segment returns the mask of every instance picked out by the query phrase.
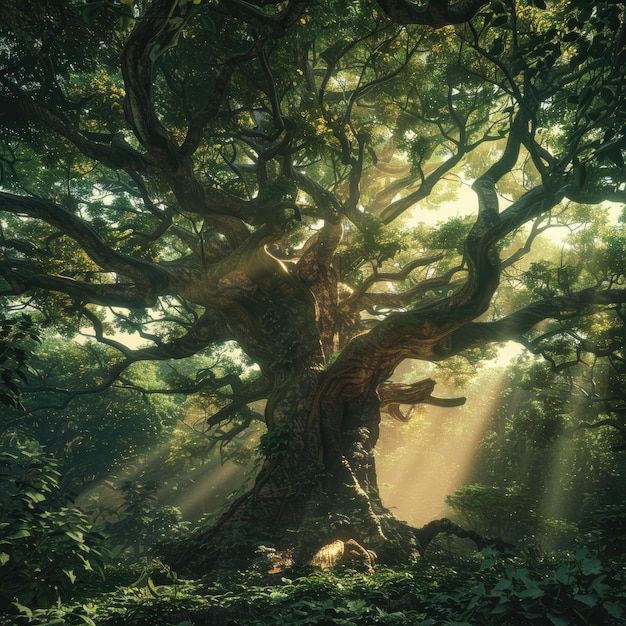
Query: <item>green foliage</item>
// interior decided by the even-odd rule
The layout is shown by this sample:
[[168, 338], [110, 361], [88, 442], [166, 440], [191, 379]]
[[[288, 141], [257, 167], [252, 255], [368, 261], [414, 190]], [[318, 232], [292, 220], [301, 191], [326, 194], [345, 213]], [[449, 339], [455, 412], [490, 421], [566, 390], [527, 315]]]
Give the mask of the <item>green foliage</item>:
[[522, 277], [522, 281], [525, 287], [530, 290], [532, 294], [544, 298], [552, 296], [556, 294], [556, 285], [553, 283], [556, 282], [555, 269], [554, 265], [547, 261], [538, 261], [531, 264], [529, 268], [524, 273]]
[[293, 428], [290, 423], [282, 423], [277, 425], [272, 429], [262, 435], [260, 439], [259, 448], [263, 456], [268, 459], [278, 459], [286, 454], [288, 444]]
[[550, 518], [540, 514], [541, 504], [536, 494], [531, 493], [528, 485], [511, 484], [501, 485], [468, 484], [461, 487], [453, 494], [446, 497], [446, 502], [463, 526], [474, 530], [484, 537], [502, 539], [531, 554], [539, 553], [547, 546], [570, 546], [579, 531], [576, 525], [563, 519]]
[[439, 228], [433, 232], [427, 241], [428, 245], [435, 249], [454, 250], [459, 254], [463, 253], [465, 239], [472, 225], [472, 220], [467, 217], [462, 218], [452, 218], [444, 223], [440, 223]]
[[623, 502], [613, 503], [606, 503], [607, 497], [598, 498], [598, 493], [586, 495], [583, 508], [584, 514], [581, 526], [586, 541], [612, 558], [619, 558], [626, 553], [626, 506]]
[[385, 225], [374, 217], [368, 221], [367, 227], [356, 232], [354, 236], [350, 241], [350, 246], [351, 254], [358, 254], [362, 259], [375, 261], [379, 268], [384, 262], [395, 258], [399, 253], [408, 249], [410, 245], [409, 239], [403, 237], [401, 232], [397, 227]]
[[2, 441], [4, 449], [0, 454], [0, 590], [0, 608], [14, 612], [23, 607], [48, 606], [67, 595], [78, 578], [102, 566], [101, 537], [95, 533], [85, 515], [74, 506], [60, 488], [60, 476], [55, 460], [33, 444], [10, 442], [6, 436]]
[[[459, 594], [441, 596], [441, 605], [437, 607], [440, 621], [432, 621], [426, 623], [511, 624], [525, 624], [542, 623], [564, 626], [571, 624], [620, 623], [625, 611], [626, 594], [623, 589], [624, 572], [611, 572], [605, 568], [600, 560], [592, 556], [586, 548], [581, 548], [572, 558], [555, 569], [546, 571], [544, 565], [537, 572], [514, 563], [508, 564], [488, 553], [480, 566], [481, 571], [495, 570], [497, 576], [495, 582], [487, 577], [470, 590]], [[453, 618], [453, 622], [445, 622], [445, 618]]]
[[7, 406], [24, 409], [19, 399], [20, 393], [19, 384], [27, 382], [27, 374], [32, 371], [29, 364], [30, 356], [29, 344], [39, 340], [38, 334], [30, 317], [26, 315], [17, 318], [0, 320], [0, 403]]
[[428, 137], [429, 136], [420, 135], [405, 142], [406, 145], [401, 144], [401, 147], [406, 149], [411, 163], [412, 173], [415, 174], [420, 174], [422, 166], [430, 159], [436, 147], [436, 138]]
[[463, 485], [453, 494], [446, 498], [447, 504], [469, 525], [485, 536], [505, 538], [509, 540], [516, 540], [525, 535], [530, 535], [536, 530], [538, 523], [537, 514], [534, 509], [537, 503], [524, 487], [519, 485], [503, 486], [491, 486], [479, 484]]
[[[108, 539], [112, 554], [123, 556], [125, 551], [132, 550], [132, 554], [136, 557], [142, 552], [159, 542], [171, 537], [173, 533], [178, 532], [187, 525], [181, 521], [181, 512], [177, 507], [165, 506], [158, 501], [156, 491], [158, 486], [156, 482], [148, 480], [140, 482], [133, 480], [124, 480], [121, 487], [123, 502], [121, 506], [116, 507], [114, 511], [110, 511], [102, 531]], [[111, 521], [112, 515], [116, 517], [115, 521]]]
[[448, 624], [545, 624], [549, 625], [600, 624], [620, 624], [626, 614], [625, 572], [602, 560], [602, 556], [581, 548], [574, 553], [557, 555], [547, 560], [526, 562], [516, 557], [501, 557], [489, 549], [469, 558], [435, 550], [408, 567], [391, 569], [379, 566], [371, 575], [348, 570], [340, 573], [309, 571], [268, 575], [255, 570], [223, 573], [217, 577], [194, 580], [182, 579], [160, 560], [135, 565], [131, 571], [126, 565], [107, 569], [107, 579], [122, 585], [115, 591], [92, 592], [90, 601], [30, 612], [27, 617], [12, 619], [11, 626], [28, 622], [34, 626], [56, 623], [72, 626], [86, 623], [101, 626], [173, 626], [232, 623], [241, 626], [272, 626], [339, 625], [343, 626], [404, 625], [442, 626]]
[[626, 227], [622, 226], [607, 236], [606, 241], [606, 250], [607, 260], [606, 258], [607, 269], [612, 272], [616, 279], [621, 277], [624, 280], [624, 272], [626, 272]]

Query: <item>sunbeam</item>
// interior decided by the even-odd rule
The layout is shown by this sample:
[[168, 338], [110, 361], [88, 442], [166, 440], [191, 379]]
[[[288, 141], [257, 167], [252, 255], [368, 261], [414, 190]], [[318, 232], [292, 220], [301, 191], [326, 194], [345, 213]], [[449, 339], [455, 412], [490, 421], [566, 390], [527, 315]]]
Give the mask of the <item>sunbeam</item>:
[[383, 502], [399, 517], [415, 525], [421, 525], [446, 514], [445, 498], [462, 486], [471, 471], [480, 441], [484, 434], [492, 412], [497, 406], [504, 379], [502, 372], [489, 378], [490, 385], [488, 389], [480, 389], [470, 396], [466, 404], [460, 408], [425, 407], [422, 415], [405, 425], [385, 419], [381, 427], [381, 437], [377, 462]]
[[205, 514], [216, 512], [226, 503], [230, 495], [241, 487], [249, 476], [250, 472], [249, 468], [228, 460], [223, 465], [217, 458], [198, 468], [187, 476], [187, 484], [171, 502], [175, 506], [179, 506], [185, 519], [196, 520]]

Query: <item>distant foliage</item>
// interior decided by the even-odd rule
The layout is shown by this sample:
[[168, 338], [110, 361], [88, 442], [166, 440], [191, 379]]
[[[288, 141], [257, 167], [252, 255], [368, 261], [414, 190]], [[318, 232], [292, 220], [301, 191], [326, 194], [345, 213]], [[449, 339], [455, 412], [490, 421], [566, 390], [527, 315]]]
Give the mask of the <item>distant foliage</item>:
[[534, 509], [537, 504], [527, 491], [518, 485], [506, 486], [492, 486], [479, 484], [461, 486], [454, 494], [447, 497], [446, 502], [455, 512], [461, 516], [463, 522], [487, 536], [514, 539], [533, 532], [537, 526], [537, 515]]
[[147, 480], [143, 482], [132, 480], [125, 480], [120, 487], [123, 498], [123, 504], [117, 509], [117, 513], [113, 516], [109, 515], [109, 520], [103, 525], [103, 531], [106, 536], [114, 554], [120, 556], [127, 554], [137, 557], [156, 543], [171, 539], [173, 534], [177, 533], [186, 528], [188, 523], [182, 521], [182, 516], [179, 508], [172, 506], [164, 506], [158, 502], [156, 493], [158, 485], [155, 481]]

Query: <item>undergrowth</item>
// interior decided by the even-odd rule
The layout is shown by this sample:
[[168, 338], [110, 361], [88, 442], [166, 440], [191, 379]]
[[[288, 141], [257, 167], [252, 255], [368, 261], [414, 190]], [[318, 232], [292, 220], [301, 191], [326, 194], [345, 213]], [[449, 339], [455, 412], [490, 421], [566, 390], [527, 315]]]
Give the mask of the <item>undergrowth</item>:
[[489, 551], [465, 556], [436, 550], [403, 569], [378, 567], [372, 574], [348, 570], [333, 573], [310, 569], [298, 573], [267, 575], [258, 570], [226, 572], [195, 580], [182, 580], [164, 563], [154, 560], [132, 565], [107, 566], [105, 582], [95, 577], [86, 581], [77, 590], [74, 602], [47, 609], [29, 610], [23, 607], [8, 618], [0, 618], [1, 626], [42, 625], [151, 626], [271, 626], [340, 625], [351, 626], [382, 625], [509, 624], [513, 625], [536, 624], [563, 626], [582, 624], [626, 625], [626, 576], [623, 562], [603, 560], [583, 547], [575, 553], [530, 560], [517, 557], [501, 557]]

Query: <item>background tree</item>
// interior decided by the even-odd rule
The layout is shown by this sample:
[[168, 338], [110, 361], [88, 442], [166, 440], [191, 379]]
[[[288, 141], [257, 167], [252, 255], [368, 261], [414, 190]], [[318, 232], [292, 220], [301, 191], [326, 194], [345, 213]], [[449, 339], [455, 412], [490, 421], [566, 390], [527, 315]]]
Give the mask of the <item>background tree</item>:
[[[97, 482], [130, 462], [136, 462], [137, 457], [159, 446], [170, 434], [180, 411], [176, 402], [156, 395], [144, 396], [129, 388], [138, 378], [128, 371], [124, 388], [110, 386], [100, 394], [71, 395], [86, 390], [90, 392], [102, 379], [103, 370], [98, 366], [106, 363], [111, 354], [97, 344], [83, 345], [46, 337], [30, 362], [32, 373], [21, 400], [29, 407], [37, 406], [36, 411], [8, 410], [3, 415], [2, 432], [19, 432], [40, 442], [58, 461], [67, 487], [77, 491]], [[140, 377], [141, 383], [156, 386], [156, 373], [145, 368]]]
[[[48, 324], [64, 324], [66, 332], [87, 332], [117, 354], [107, 357], [108, 372], [94, 390], [106, 390], [137, 362], [184, 359], [232, 341], [253, 365], [238, 375], [200, 372], [191, 385], [230, 400], [209, 418], [211, 425], [230, 424], [235, 434], [251, 408], [265, 401], [264, 461], [254, 484], [200, 540], [205, 546], [248, 550], [268, 539], [304, 558], [320, 543], [341, 535], [383, 552], [390, 545], [422, 550], [441, 523], [419, 531], [392, 518], [378, 492], [374, 454], [382, 410], [403, 419], [402, 407], [426, 402], [452, 407], [462, 400], [435, 398], [433, 379], [394, 383], [392, 373], [407, 358], [438, 362], [462, 354], [479, 355], [484, 345], [521, 336], [548, 320], [550, 339], [576, 332], [593, 315], [606, 315], [610, 327], [622, 325], [623, 266], [591, 266], [572, 280], [557, 270], [557, 288], [529, 294], [525, 301], [501, 297], [503, 278], [514, 274], [539, 234], [555, 224], [578, 224], [586, 206], [624, 199], [623, 12], [619, 5], [491, 3], [428, 3], [423, 11], [406, 2], [271, 2], [157, 0], [122, 5], [51, 0], [33, 5], [17, 1], [8, 4], [3, 29], [0, 123], [2, 127], [2, 295], [8, 307], [26, 306]], [[434, 233], [420, 226], [416, 206], [454, 182], [472, 187], [459, 201], [478, 203], [469, 219], [453, 218]], [[135, 332], [144, 342], [137, 346], [114, 335], [116, 329]], [[611, 350], [623, 360], [623, 343]]]

